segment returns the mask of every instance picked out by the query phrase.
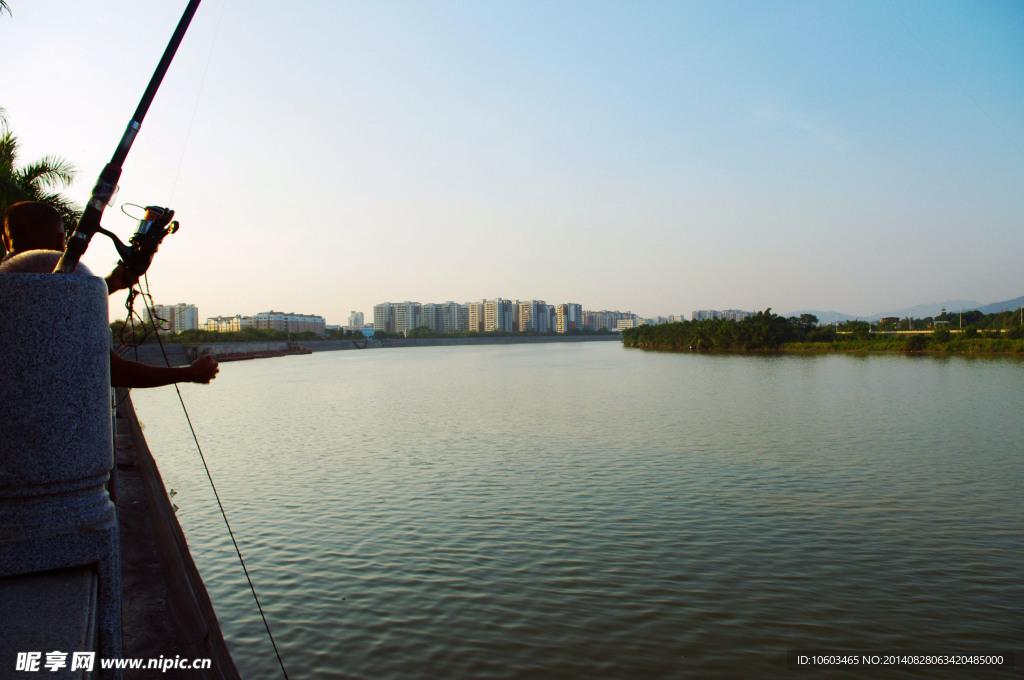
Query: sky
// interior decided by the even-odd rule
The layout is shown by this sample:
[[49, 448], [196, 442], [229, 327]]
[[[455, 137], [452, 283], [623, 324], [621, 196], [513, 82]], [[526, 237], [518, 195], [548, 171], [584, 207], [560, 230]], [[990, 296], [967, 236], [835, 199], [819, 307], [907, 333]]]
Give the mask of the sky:
[[[751, 2], [457, 1], [329, 1], [203, 0], [124, 165], [116, 206], [106, 209], [103, 226], [127, 241], [136, 224], [119, 209], [124, 204], [171, 206], [182, 229], [166, 239], [150, 270], [149, 285], [157, 304], [194, 303], [205, 317], [275, 311], [322, 315], [334, 325], [383, 301], [458, 302], [499, 297], [665, 316], [705, 309], [835, 310], [858, 316], [955, 298], [994, 303], [1024, 294], [1024, 2], [891, 0]], [[0, 16], [0, 101], [25, 163], [53, 153], [72, 162], [79, 171], [67, 194], [81, 205], [116, 148], [187, 2], [8, 0], [13, 14]], [[82, 261], [104, 274], [118, 259], [108, 239], [97, 234]], [[112, 319], [123, 302], [111, 297]]]

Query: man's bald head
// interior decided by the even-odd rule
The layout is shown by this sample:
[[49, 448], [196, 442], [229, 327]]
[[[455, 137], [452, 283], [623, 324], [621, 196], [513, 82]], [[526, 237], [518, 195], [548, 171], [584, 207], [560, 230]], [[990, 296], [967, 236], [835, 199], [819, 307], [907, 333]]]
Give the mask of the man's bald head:
[[64, 251], [64, 232], [63, 221], [59, 213], [51, 206], [38, 202], [21, 202], [10, 206], [4, 213], [3, 238], [4, 245], [8, 251], [15, 253], [38, 249]]

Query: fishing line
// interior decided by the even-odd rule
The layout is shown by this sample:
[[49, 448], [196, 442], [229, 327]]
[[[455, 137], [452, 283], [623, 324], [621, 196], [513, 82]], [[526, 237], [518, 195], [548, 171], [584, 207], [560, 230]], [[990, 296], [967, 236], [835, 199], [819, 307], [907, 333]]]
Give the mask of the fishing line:
[[[197, 114], [198, 108], [205, 85], [206, 80], [213, 53], [219, 34], [222, 21], [227, 4], [227, 0], [222, 3], [221, 11], [217, 21], [204, 69], [196, 96], [191, 117], [190, 119], [178, 164], [170, 193], [170, 199], [173, 199], [181, 172], [189, 141]], [[173, 203], [173, 200], [169, 200], [168, 204]]]
[[[290, 680], [282, 658], [264, 611], [260, 602], [253, 582], [246, 565], [215, 484], [179, 388], [175, 382], [174, 387], [199, 454], [203, 466], [214, 494], [218, 506], [246, 578], [279, 663], [286, 680]], [[148, 276], [144, 274], [145, 291], [142, 296], [151, 320], [155, 317], [155, 312], [147, 300], [152, 301], [152, 297], [149, 291]], [[160, 347], [166, 364], [170, 368], [170, 362], [156, 326], [154, 323], [154, 334]]]
[[[137, 315], [142, 323], [141, 317], [134, 310], [134, 300], [138, 293], [133, 286], [129, 288], [129, 292], [125, 303], [128, 314], [124, 326], [122, 326], [119, 338], [121, 345], [113, 350], [116, 355], [120, 357], [127, 353], [129, 349], [132, 349], [136, 360], [138, 360], [138, 346], [145, 340], [138, 340], [135, 330], [135, 318]], [[125, 396], [120, 400], [116, 400], [113, 407], [115, 411], [121, 406], [123, 402], [130, 394], [131, 388], [125, 388]], [[132, 342], [130, 347], [125, 337], [125, 329], [130, 329], [130, 338]]]
[[[198, 0], [192, 0], [183, 16], [143, 99], [111, 162], [104, 171], [115, 184], [121, 172], [121, 167], [146, 111], [169, 63], [198, 5]], [[179, 388], [175, 382], [174, 387], [220, 511], [279, 663], [286, 680], [290, 679], [248, 569], [215, 484]], [[180, 174], [205, 82], [226, 5], [225, 0], [216, 27], [187, 131], [171, 192], [173, 198]], [[63, 271], [74, 266], [87, 246], [93, 232], [82, 231], [82, 220], [74, 235], [76, 247], [71, 253], [67, 247], [55, 271]], [[167, 368], [171, 366], [156, 323], [147, 276], [144, 272], [145, 292], [141, 294], [146, 307], [154, 335], [159, 345]], [[136, 358], [138, 344], [135, 337], [133, 304], [137, 295], [131, 286], [126, 304], [129, 311], [127, 324], [131, 326], [133, 345], [136, 349]], [[93, 211], [87, 215], [98, 229], [102, 203], [110, 202], [96, 200], [101, 193], [99, 183], [93, 193]], [[149, 332], [140, 316], [145, 336]], [[101, 173], [101, 181], [106, 177]], [[103, 184], [104, 191], [109, 187]], [[147, 216], [151, 208], [147, 208]]]

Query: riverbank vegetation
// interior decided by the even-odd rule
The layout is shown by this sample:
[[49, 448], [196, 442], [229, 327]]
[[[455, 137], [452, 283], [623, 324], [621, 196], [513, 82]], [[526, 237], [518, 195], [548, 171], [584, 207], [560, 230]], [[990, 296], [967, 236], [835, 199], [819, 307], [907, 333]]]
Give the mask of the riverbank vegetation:
[[[310, 331], [292, 333], [282, 330], [250, 328], [237, 331], [223, 332], [193, 329], [176, 333], [161, 331], [159, 335], [159, 342], [178, 344], [202, 344], [244, 342], [287, 342], [323, 340], [346, 340], [361, 339], [365, 336], [359, 331], [328, 329], [322, 336]], [[148, 343], [158, 343], [157, 334], [150, 323], [136, 323], [129, 326], [121, 319], [110, 324], [115, 341], [130, 346]]]
[[623, 330], [623, 343], [625, 347], [667, 351], [869, 351], [894, 352], [1020, 353], [1024, 353], [1024, 329], [1013, 313], [984, 315], [979, 312], [962, 314], [973, 322], [961, 330], [950, 330], [952, 319], [911, 320], [907, 325], [916, 330], [905, 332], [880, 330], [865, 321], [852, 321], [836, 325], [820, 325], [816, 317], [808, 314], [788, 318], [773, 314], [769, 309], [740, 321], [717, 319], [644, 326]]
[[[167, 343], [198, 344], [241, 342], [275, 342], [288, 341], [295, 342], [321, 340], [343, 340], [364, 339], [364, 334], [357, 330], [327, 329], [322, 336], [310, 331], [291, 333], [282, 330], [260, 329], [250, 327], [238, 331], [224, 332], [201, 330], [189, 330], [176, 333], [161, 331], [159, 335], [160, 341]], [[487, 332], [465, 331], [446, 333], [433, 331], [424, 325], [403, 333], [390, 333], [379, 331], [374, 334], [375, 339], [459, 338], [490, 337], [550, 336], [561, 335], [553, 331], [544, 333], [533, 331], [491, 331]], [[124, 321], [119, 320], [110, 324], [115, 340], [129, 346], [157, 342], [157, 336], [151, 324], [138, 322], [128, 327]], [[563, 335], [612, 335], [613, 331], [606, 330], [574, 329]]]

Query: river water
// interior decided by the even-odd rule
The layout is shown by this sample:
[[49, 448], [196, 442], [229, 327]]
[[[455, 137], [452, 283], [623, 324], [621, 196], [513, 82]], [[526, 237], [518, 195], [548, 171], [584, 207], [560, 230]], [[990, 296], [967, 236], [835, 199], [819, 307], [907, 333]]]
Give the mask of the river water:
[[[646, 678], [1019, 677], [1024, 635], [1024, 362], [1011, 358], [872, 356], [719, 356], [641, 352], [610, 342], [343, 351], [226, 364], [211, 386], [183, 385], [185, 403], [291, 678]], [[243, 678], [283, 677], [213, 497], [173, 387], [133, 391], [133, 400]], [[986, 654], [1017, 649], [1016, 672], [951, 667], [916, 670], [864, 667], [790, 670], [787, 650]]]

